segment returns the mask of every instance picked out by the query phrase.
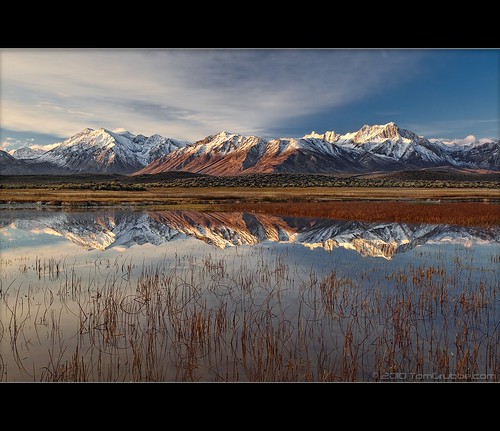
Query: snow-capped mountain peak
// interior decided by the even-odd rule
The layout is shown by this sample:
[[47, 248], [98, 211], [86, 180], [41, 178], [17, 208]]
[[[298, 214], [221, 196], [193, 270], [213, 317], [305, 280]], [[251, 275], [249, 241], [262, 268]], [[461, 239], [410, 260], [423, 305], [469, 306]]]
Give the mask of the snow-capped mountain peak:
[[235, 133], [224, 131], [222, 131], [217, 134], [212, 136], [209, 142], [209, 147], [218, 149], [226, 152], [237, 149], [249, 140], [260, 139], [262, 138], [251, 136], [246, 136]]
[[47, 152], [39, 158], [40, 161], [49, 162], [57, 166], [66, 168], [70, 171], [75, 172], [100, 173], [113, 173], [128, 174], [144, 167], [156, 159], [185, 145], [186, 143], [155, 134], [149, 138], [143, 135], [135, 135], [128, 131], [114, 132], [104, 128], [95, 129], [87, 128], [68, 139], [55, 148]]
[[227, 139], [236, 136], [240, 136], [239, 134], [230, 132], [224, 130], [222, 131], [221, 131], [215, 135], [214, 136], [214, 140], [217, 139]]
[[303, 139], [310, 139], [310, 138], [323, 140], [328, 142], [333, 143], [337, 142], [341, 137], [342, 136], [338, 134], [333, 131], [328, 131], [323, 134], [320, 134], [314, 131], [311, 132], [311, 133], [304, 136], [303, 135]]
[[389, 140], [394, 142], [399, 141], [403, 142], [412, 141], [418, 141], [422, 139], [412, 132], [401, 128], [393, 122], [381, 125], [365, 125], [355, 132], [351, 132], [341, 135], [332, 131], [328, 131], [323, 134], [320, 134], [314, 131], [302, 138], [306, 139], [311, 138], [324, 140], [331, 143], [348, 144], [354, 144], [377, 143], [384, 142]]
[[85, 129], [66, 140], [57, 148], [66, 147], [66, 148], [78, 146], [110, 147], [114, 146], [116, 142], [116, 136], [106, 129], [102, 128], [96, 130], [89, 128]]
[[398, 140], [402, 138], [411, 139], [417, 136], [405, 130], [402, 130], [393, 122], [382, 125], [372, 125], [374, 126], [365, 125], [357, 132], [353, 139], [354, 143], [381, 142], [388, 140]]

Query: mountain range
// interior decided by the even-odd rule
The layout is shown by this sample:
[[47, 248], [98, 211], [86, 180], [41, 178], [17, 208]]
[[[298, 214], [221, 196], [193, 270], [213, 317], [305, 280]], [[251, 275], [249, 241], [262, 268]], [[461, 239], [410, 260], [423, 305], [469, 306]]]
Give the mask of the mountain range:
[[2, 210], [0, 214], [0, 231], [8, 227], [22, 230], [37, 234], [43, 233], [63, 237], [86, 250], [105, 250], [118, 247], [128, 248], [135, 245], [152, 244], [157, 246], [170, 242], [191, 237], [220, 248], [242, 245], [255, 245], [265, 241], [277, 243], [299, 244], [310, 249], [322, 248], [329, 251], [339, 248], [354, 250], [361, 255], [389, 259], [399, 253], [403, 253], [427, 242], [452, 242], [468, 245], [476, 243], [500, 243], [500, 230], [498, 226], [485, 229], [445, 225], [390, 223], [371, 223], [325, 219], [311, 219], [248, 213], [204, 213], [192, 211], [154, 211], [144, 212], [122, 211], [72, 212], [53, 212], [25, 210]]
[[286, 138], [266, 139], [256, 136], [245, 136], [224, 131], [192, 143], [155, 135], [148, 137], [127, 132], [113, 132], [103, 128], [97, 130], [85, 129], [43, 154], [28, 147], [10, 154], [0, 151], [0, 173], [5, 175], [93, 173], [134, 175], [153, 174], [171, 171], [180, 171], [219, 176], [266, 173], [362, 173], [378, 171], [386, 172], [434, 167], [447, 167], [498, 171], [500, 166], [500, 140], [493, 140], [476, 145], [455, 145], [443, 140], [430, 140], [402, 128], [392, 122], [384, 125], [363, 126], [360, 130], [342, 135], [331, 131], [321, 134], [314, 132], [301, 138]]

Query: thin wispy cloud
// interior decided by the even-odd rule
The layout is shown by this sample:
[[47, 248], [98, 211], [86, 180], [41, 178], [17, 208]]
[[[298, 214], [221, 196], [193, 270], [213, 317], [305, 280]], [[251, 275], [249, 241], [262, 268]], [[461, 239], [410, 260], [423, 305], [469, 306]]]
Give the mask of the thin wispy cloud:
[[37, 144], [31, 145], [29, 146], [33, 149], [38, 149], [46, 151], [48, 151], [60, 145], [61, 142], [57, 142], [53, 144], [41, 145]]
[[180, 139], [195, 140], [224, 129], [247, 134], [269, 134], [288, 123], [324, 110], [342, 106], [383, 91], [402, 80], [408, 80], [419, 67], [422, 56], [404, 51], [294, 50], [200, 50], [2, 50], [1, 55], [2, 86], [1, 115], [2, 128], [64, 136], [69, 136], [86, 127], [125, 128], [135, 133], [151, 134], [156, 133]]

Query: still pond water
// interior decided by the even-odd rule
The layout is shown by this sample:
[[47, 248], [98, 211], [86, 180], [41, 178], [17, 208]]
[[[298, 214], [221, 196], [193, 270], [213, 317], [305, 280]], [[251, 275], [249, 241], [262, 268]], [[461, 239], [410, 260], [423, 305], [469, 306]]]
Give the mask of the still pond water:
[[203, 213], [191, 211], [136, 211], [110, 208], [93, 211], [40, 210], [18, 207], [0, 210], [0, 381], [443, 381], [497, 381], [500, 376], [500, 293], [499, 289], [500, 227], [484, 228], [426, 224], [380, 223], [282, 217], [250, 213]]

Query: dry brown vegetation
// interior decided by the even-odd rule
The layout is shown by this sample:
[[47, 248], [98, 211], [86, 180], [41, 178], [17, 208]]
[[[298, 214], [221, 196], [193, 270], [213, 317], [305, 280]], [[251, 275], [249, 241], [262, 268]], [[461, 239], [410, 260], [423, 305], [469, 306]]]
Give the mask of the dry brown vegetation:
[[321, 202], [302, 204], [276, 203], [236, 203], [217, 207], [218, 210], [253, 212], [284, 216], [331, 218], [345, 220], [353, 220], [416, 223], [443, 224], [448, 224], [468, 226], [492, 226], [500, 224], [500, 204], [470, 202], [436, 203], [382, 202], [338, 201], [334, 202]]

